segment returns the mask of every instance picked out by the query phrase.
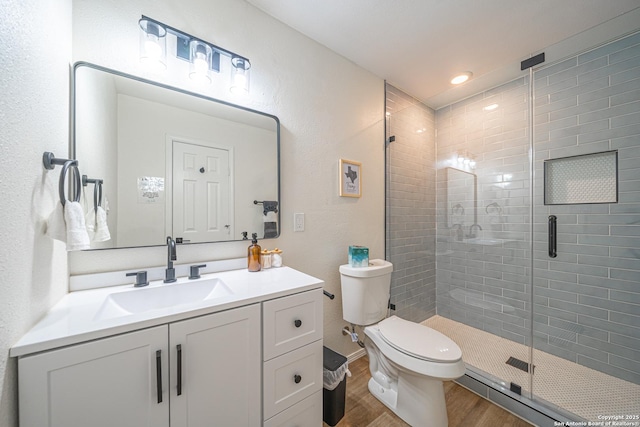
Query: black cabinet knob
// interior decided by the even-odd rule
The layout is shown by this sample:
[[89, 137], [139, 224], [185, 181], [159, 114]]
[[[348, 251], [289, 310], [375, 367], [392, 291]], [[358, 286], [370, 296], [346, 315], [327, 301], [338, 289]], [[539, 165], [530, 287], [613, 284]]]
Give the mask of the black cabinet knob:
[[298, 328], [302, 325], [302, 321], [298, 319], [297, 318], [294, 322], [295, 327]]
[[296, 374], [295, 376], [294, 374], [294, 381], [297, 385], [298, 384], [300, 383], [302, 379], [300, 375]]

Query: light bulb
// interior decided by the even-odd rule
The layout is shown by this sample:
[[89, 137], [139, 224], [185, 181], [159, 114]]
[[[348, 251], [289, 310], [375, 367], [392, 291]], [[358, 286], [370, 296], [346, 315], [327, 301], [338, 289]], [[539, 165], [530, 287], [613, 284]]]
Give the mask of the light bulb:
[[164, 70], [166, 67], [166, 29], [160, 25], [144, 18], [139, 21], [140, 31], [140, 60], [142, 65], [149, 71], [154, 73]]
[[212, 50], [210, 46], [198, 40], [195, 39], [190, 41], [190, 67], [189, 78], [199, 83], [206, 84], [211, 83], [210, 70], [210, 66], [212, 54]]
[[232, 93], [239, 93], [246, 92], [245, 88], [247, 84], [247, 79], [243, 71], [239, 71], [234, 74], [233, 83], [231, 89]]
[[461, 84], [465, 82], [472, 76], [472, 72], [465, 72], [457, 75], [451, 79], [451, 83], [455, 85], [457, 85]]
[[149, 61], [158, 61], [162, 54], [162, 50], [158, 43], [157, 37], [149, 35], [144, 45], [145, 47], [146, 59]]
[[235, 94], [249, 94], [249, 70], [251, 65], [248, 60], [240, 57], [233, 57], [231, 61], [232, 65], [232, 74], [230, 91]]

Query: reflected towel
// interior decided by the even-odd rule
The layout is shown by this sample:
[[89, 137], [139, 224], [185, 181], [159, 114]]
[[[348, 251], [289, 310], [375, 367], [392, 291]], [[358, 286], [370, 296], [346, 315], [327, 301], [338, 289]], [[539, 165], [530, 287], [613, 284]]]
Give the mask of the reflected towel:
[[97, 221], [95, 213], [95, 211], [92, 207], [87, 213], [85, 216], [85, 222], [87, 231], [90, 241], [93, 241], [95, 234], [97, 225]]
[[265, 216], [270, 212], [278, 213], [278, 201], [263, 201], [263, 212]]
[[270, 211], [263, 214], [264, 228], [264, 234], [263, 238], [270, 238], [277, 237], [278, 232], [277, 225], [277, 215], [274, 211]]
[[108, 227], [106, 211], [100, 206], [98, 206], [97, 211], [95, 215], [96, 219], [96, 224], [95, 233], [91, 240], [94, 242], [103, 242], [111, 239], [110, 234]]
[[82, 206], [79, 202], [66, 201], [64, 208], [64, 218], [66, 225], [66, 233], [67, 251], [81, 250], [90, 248], [90, 242], [85, 223], [85, 217]]

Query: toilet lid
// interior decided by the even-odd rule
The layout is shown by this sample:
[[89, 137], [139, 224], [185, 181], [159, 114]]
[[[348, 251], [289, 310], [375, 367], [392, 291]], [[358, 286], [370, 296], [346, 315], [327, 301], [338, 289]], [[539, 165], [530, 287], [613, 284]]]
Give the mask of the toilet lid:
[[414, 357], [429, 361], [442, 362], [455, 362], [461, 359], [462, 353], [460, 349], [456, 343], [446, 336], [439, 332], [426, 326], [402, 319], [396, 316], [392, 316], [382, 321], [378, 324], [379, 330], [383, 338], [391, 345], [397, 349]]

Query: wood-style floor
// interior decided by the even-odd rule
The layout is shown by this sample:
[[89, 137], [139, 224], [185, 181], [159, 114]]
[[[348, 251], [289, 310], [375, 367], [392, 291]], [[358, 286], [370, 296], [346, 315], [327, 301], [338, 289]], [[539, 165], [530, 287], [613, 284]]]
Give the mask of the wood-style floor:
[[[348, 365], [353, 377], [347, 379], [346, 406], [345, 415], [335, 427], [405, 427], [409, 425], [396, 416], [392, 411], [374, 397], [368, 390], [368, 382], [370, 377], [367, 358], [363, 357]], [[531, 425], [507, 411], [451, 381], [446, 381], [444, 387], [449, 423], [449, 427], [530, 427]], [[416, 427], [430, 427], [428, 426], [412, 426]], [[326, 423], [322, 424], [327, 427]]]

